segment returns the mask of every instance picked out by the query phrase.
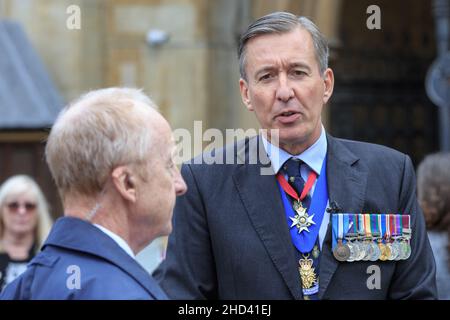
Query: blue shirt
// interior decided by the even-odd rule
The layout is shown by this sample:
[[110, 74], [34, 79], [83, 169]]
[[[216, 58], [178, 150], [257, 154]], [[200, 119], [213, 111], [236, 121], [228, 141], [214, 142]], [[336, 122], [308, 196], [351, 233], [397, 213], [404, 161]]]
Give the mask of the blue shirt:
[[[304, 162], [300, 167], [300, 174], [304, 181], [307, 181], [309, 173], [313, 170], [319, 177], [322, 166], [326, 156], [327, 150], [327, 146], [326, 131], [322, 125], [321, 134], [317, 141], [307, 149], [300, 154], [296, 155], [292, 155], [272, 144], [263, 136], [262, 137], [263, 144], [267, 154], [271, 162], [271, 166], [276, 175], [278, 173], [284, 163], [291, 157], [300, 159]], [[319, 232], [319, 239], [320, 247], [322, 248], [323, 241], [325, 237], [330, 218], [330, 214], [326, 211], [325, 211]], [[311, 198], [313, 196], [317, 180], [316, 181], [311, 188], [310, 194]], [[327, 208], [329, 205], [328, 201]]]

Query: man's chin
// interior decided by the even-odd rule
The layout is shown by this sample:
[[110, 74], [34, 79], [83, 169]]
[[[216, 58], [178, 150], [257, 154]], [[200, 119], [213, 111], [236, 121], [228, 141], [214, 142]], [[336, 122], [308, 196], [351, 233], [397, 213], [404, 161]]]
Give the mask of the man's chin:
[[279, 145], [282, 146], [296, 146], [305, 144], [307, 141], [308, 140], [303, 133], [299, 133], [295, 134], [285, 135], [286, 136], [281, 135], [279, 139]]
[[288, 152], [292, 154], [297, 154], [302, 152], [315, 142], [311, 141], [311, 136], [301, 132], [298, 133], [293, 135], [281, 135], [279, 141], [275, 145]]
[[169, 236], [171, 233], [173, 229], [172, 224], [173, 223], [169, 222], [160, 233], [159, 236]]

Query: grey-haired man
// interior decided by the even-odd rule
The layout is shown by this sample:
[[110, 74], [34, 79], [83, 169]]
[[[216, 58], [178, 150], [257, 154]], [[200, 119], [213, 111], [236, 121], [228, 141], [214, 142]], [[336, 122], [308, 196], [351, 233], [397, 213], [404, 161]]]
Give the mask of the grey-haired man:
[[[321, 111], [332, 95], [334, 82], [333, 72], [328, 66], [328, 48], [325, 40], [311, 20], [288, 13], [278, 12], [263, 17], [251, 24], [240, 40], [239, 53], [241, 78], [240, 88], [243, 101], [249, 111], [253, 111], [262, 128], [270, 131], [212, 153], [215, 159], [234, 151], [234, 164], [185, 164], [181, 171], [190, 191], [177, 201], [174, 215], [174, 231], [170, 237], [167, 258], [154, 274], [171, 298], [196, 299], [426, 299], [436, 298], [435, 264], [425, 230], [424, 219], [416, 201], [414, 173], [410, 157], [387, 147], [334, 138], [326, 133], [321, 120]], [[349, 249], [352, 240], [345, 238], [351, 232], [356, 236], [361, 233], [359, 255]], [[404, 252], [394, 255], [385, 248], [389, 245], [400, 246], [399, 239], [390, 236], [404, 236]], [[244, 161], [258, 152], [258, 148], [264, 150], [256, 166]], [[270, 162], [273, 175], [261, 175], [263, 164]], [[392, 218], [392, 227], [397, 227], [396, 221], [404, 221], [402, 229], [386, 229], [387, 222]], [[388, 216], [380, 213], [397, 213]]]

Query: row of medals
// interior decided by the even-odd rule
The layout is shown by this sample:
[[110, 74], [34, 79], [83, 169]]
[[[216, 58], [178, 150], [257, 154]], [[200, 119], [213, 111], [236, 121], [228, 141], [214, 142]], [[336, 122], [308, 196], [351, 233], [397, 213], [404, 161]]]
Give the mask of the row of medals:
[[410, 237], [410, 231], [404, 231], [402, 236], [396, 236], [386, 239], [384, 243], [380, 237], [368, 237], [365, 235], [348, 233], [345, 237], [346, 243], [343, 243], [343, 239], [338, 239], [338, 243], [333, 252], [334, 257], [339, 261], [343, 262], [364, 261], [375, 261], [379, 260], [384, 261], [392, 261], [405, 260], [409, 258], [411, 254]]

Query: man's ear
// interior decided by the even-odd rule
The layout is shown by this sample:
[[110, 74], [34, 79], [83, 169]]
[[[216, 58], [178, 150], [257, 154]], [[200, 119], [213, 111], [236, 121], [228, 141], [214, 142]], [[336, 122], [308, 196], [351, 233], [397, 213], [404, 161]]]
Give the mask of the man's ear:
[[119, 194], [126, 200], [134, 203], [137, 199], [137, 195], [135, 175], [131, 171], [129, 167], [125, 166], [119, 166], [114, 169], [111, 174], [112, 179], [114, 186]]
[[330, 98], [333, 92], [334, 86], [334, 74], [332, 70], [333, 69], [328, 68], [327, 69], [324, 74], [324, 83], [325, 87], [323, 99], [323, 103], [326, 104]]
[[239, 81], [241, 95], [243, 103], [244, 103], [249, 111], [254, 111], [254, 109], [253, 109], [249, 95], [249, 91], [247, 81], [241, 78]]

